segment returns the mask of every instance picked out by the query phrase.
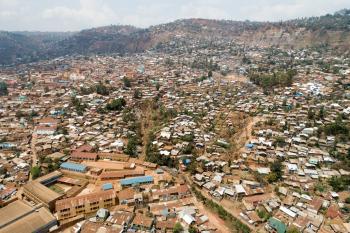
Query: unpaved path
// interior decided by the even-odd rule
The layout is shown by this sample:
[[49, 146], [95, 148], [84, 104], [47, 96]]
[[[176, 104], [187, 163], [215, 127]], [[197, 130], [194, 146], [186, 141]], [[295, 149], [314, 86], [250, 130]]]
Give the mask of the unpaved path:
[[[213, 201], [214, 202], [221, 206], [228, 212], [236, 218], [238, 219], [247, 225], [252, 231], [253, 232], [257, 232], [257, 228], [245, 222], [244, 221], [240, 216], [240, 208], [236, 208], [239, 206], [235, 206], [235, 208], [231, 208], [236, 204], [231, 201], [227, 200], [222, 201], [224, 200], [219, 201], [215, 199], [206, 192], [205, 190], [196, 188], [205, 198], [206, 198]], [[226, 224], [217, 214], [212, 212], [208, 210], [208, 212], [211, 212], [211, 216], [208, 215], [210, 223], [217, 220], [222, 226], [226, 226], [223, 228], [217, 228], [223, 230], [222, 232], [234, 232], [233, 229], [228, 228]], [[191, 186], [195, 185], [192, 181], [188, 174], [183, 173], [182, 179], [183, 178]], [[192, 193], [193, 196], [196, 197], [194, 193]], [[207, 209], [204, 207], [202, 203], [203, 208]], [[197, 199], [197, 203], [199, 203]], [[197, 204], [195, 205], [199, 207]], [[210, 217], [213, 216], [213, 218]], [[229, 205], [227, 204], [230, 203]]]
[[[32, 134], [31, 143], [31, 149], [32, 163], [32, 167], [35, 166], [37, 166], [38, 162], [37, 154], [35, 146], [36, 144], [37, 139], [37, 135], [34, 133]], [[29, 178], [30, 182], [32, 179], [32, 175], [30, 172]]]
[[247, 124], [244, 130], [237, 136], [238, 140], [237, 146], [238, 144], [239, 146], [239, 152], [241, 152], [244, 150], [246, 143], [250, 141], [253, 138], [252, 133], [253, 128], [256, 123], [263, 120], [263, 118], [262, 117], [254, 116], [256, 117], [251, 118]]
[[225, 221], [224, 221], [216, 214], [209, 210], [200, 202], [194, 197], [193, 199], [194, 201], [195, 206], [198, 207], [200, 213], [202, 213], [206, 215], [209, 219], [209, 223], [213, 225], [213, 226], [217, 228], [218, 232], [227, 233], [231, 232], [231, 231], [226, 225]]

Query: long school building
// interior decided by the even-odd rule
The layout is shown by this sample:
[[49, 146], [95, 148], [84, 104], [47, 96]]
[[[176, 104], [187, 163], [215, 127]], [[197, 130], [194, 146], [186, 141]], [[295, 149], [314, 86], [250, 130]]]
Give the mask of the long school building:
[[114, 206], [117, 202], [116, 198], [116, 194], [114, 190], [109, 190], [107, 191], [103, 191], [85, 195], [65, 199], [57, 201], [56, 204], [57, 217], [59, 221], [60, 220], [74, 217], [78, 215], [87, 214], [95, 212], [101, 208], [108, 208]]
[[137, 185], [152, 184], [154, 180], [152, 176], [139, 176], [137, 177], [127, 178], [119, 180], [122, 187], [133, 186]]

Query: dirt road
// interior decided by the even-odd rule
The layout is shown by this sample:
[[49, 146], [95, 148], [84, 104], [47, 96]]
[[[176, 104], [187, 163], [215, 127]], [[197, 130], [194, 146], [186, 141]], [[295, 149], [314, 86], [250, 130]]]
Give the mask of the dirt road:
[[[236, 207], [239, 207], [235, 205], [233, 209], [233, 205], [236, 204], [231, 201], [222, 199], [224, 200], [219, 201], [215, 199], [204, 190], [202, 189], [196, 189], [206, 198], [213, 201], [224, 208], [225, 210], [236, 218], [240, 220], [248, 226], [252, 231], [253, 232], [257, 232], [258, 228], [255, 227], [245, 222], [244, 221], [240, 216], [240, 212], [241, 212], [239, 208]], [[233, 232], [226, 225], [225, 223], [217, 214], [210, 211], [213, 215], [213, 219], [217, 219], [217, 220], [219, 224], [221, 220], [221, 223], [226, 227], [221, 229], [226, 230], [228, 229], [228, 231], [222, 231], [225, 232]], [[183, 174], [182, 176], [184, 180], [186, 180], [188, 184], [193, 185], [195, 185], [187, 174]], [[214, 221], [216, 221], [211, 219], [209, 215], [208, 215], [210, 222]], [[194, 193], [191, 194], [195, 197]], [[199, 203], [197, 199], [197, 203]], [[232, 203], [227, 203], [230, 202]]]
[[231, 201], [227, 200], [222, 199], [224, 200], [219, 201], [215, 199], [211, 196], [205, 191], [201, 189], [197, 189], [202, 193], [202, 195], [220, 205], [228, 212], [236, 218], [238, 219], [247, 225], [252, 231], [253, 232], [257, 232], [257, 228], [245, 222], [244, 221], [239, 215], [241, 211], [240, 210], [237, 205], [233, 205], [235, 204]]
[[209, 210], [200, 202], [194, 197], [193, 199], [194, 201], [195, 206], [198, 207], [199, 211], [199, 212], [204, 214], [209, 218], [209, 222], [218, 229], [219, 232], [226, 233], [232, 232], [231, 231], [226, 225], [225, 221], [224, 221], [216, 214]]
[[239, 152], [242, 152], [244, 150], [246, 143], [250, 141], [253, 138], [252, 133], [253, 128], [256, 123], [263, 120], [263, 118], [261, 117], [256, 116], [252, 118], [251, 118], [247, 124], [244, 130], [237, 136], [238, 140], [238, 143], [237, 143], [239, 150]]
[[[37, 166], [38, 162], [36, 148], [35, 148], [37, 137], [37, 135], [33, 133], [32, 135], [31, 144], [31, 149], [32, 163], [32, 167], [35, 166]], [[29, 178], [30, 182], [32, 179], [32, 175], [30, 172]]]

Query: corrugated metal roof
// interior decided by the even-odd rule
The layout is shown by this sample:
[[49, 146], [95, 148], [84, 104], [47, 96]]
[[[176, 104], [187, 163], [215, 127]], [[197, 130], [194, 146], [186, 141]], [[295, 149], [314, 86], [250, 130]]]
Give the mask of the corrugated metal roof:
[[110, 183], [106, 183], [102, 185], [102, 189], [105, 190], [109, 190], [113, 188], [113, 185]]
[[287, 228], [285, 224], [278, 219], [277, 219], [273, 217], [271, 217], [268, 221], [269, 225], [277, 231], [277, 233], [285, 233]]
[[80, 171], [82, 172], [86, 170], [86, 166], [82, 164], [73, 163], [67, 162], [63, 163], [60, 166], [61, 168], [66, 169]]
[[135, 184], [144, 183], [153, 182], [153, 177], [151, 176], [139, 176], [141, 177], [136, 177], [128, 178], [120, 180], [120, 184], [123, 185], [131, 185]]

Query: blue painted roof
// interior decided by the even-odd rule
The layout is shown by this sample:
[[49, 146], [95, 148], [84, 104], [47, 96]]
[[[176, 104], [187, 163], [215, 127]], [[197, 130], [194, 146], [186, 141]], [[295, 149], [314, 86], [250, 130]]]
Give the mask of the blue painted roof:
[[165, 216], [165, 217], [169, 215], [169, 211], [168, 208], [163, 208], [165, 209], [161, 210], [161, 215]]
[[140, 177], [136, 177], [128, 178], [120, 180], [120, 184], [123, 185], [131, 185], [143, 183], [153, 182], [153, 177], [151, 176], [138, 176]]
[[64, 169], [68, 169], [73, 170], [80, 171], [82, 172], [86, 170], [86, 166], [82, 164], [73, 163], [67, 162], [65, 162], [61, 164], [60, 167]]
[[105, 190], [109, 190], [113, 188], [113, 185], [110, 183], [106, 183], [102, 185], [102, 189]]
[[186, 159], [185, 162], [186, 165], [190, 163], [191, 161], [191, 159]]

